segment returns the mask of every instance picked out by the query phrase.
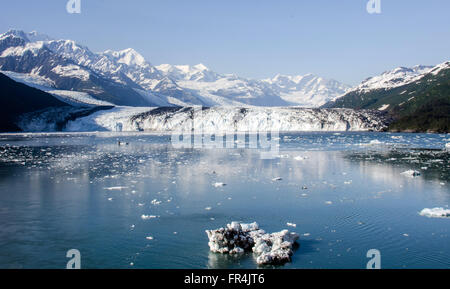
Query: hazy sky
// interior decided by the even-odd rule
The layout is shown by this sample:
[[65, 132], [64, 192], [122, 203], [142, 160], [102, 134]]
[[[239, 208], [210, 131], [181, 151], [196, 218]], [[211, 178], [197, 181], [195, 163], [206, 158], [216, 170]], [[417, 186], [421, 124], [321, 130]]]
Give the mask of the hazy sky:
[[44, 0], [40, 1], [20, 0], [1, 0], [0, 30], [4, 32], [11, 28], [22, 29], [26, 31], [36, 30], [56, 38], [72, 39], [96, 51], [110, 49], [119, 50], [132, 47], [142, 54], [153, 64], [193, 64], [202, 63], [219, 73], [235, 73], [242, 76], [254, 78], [271, 77], [278, 73], [287, 74], [301, 74], [312, 73], [351, 84], [355, 84], [368, 77], [399, 66], [412, 66], [418, 64], [437, 64], [450, 59], [450, 0], [381, 0], [382, 14], [367, 14], [366, 7], [368, 0], [274, 0], [270, 1], [258, 0], [81, 0], [82, 13], [78, 15], [66, 13], [66, 0]]

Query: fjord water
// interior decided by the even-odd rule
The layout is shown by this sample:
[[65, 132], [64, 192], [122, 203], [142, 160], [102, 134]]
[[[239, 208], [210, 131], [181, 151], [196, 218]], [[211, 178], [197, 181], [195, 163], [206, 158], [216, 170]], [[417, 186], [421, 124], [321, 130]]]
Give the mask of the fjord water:
[[[381, 253], [381, 268], [450, 268], [450, 219], [427, 218], [418, 214], [423, 208], [446, 207], [450, 202], [450, 180], [449, 153], [441, 149], [450, 141], [450, 135], [426, 134], [355, 133], [300, 133], [280, 134], [278, 153], [274, 159], [262, 159], [261, 150], [246, 148], [174, 148], [168, 135], [95, 133], [91, 134], [32, 134], [0, 136], [0, 268], [66, 268], [66, 251], [77, 248], [81, 253], [81, 268], [257, 268], [252, 253], [237, 257], [209, 253], [205, 230], [219, 228], [232, 221], [257, 222], [268, 233], [288, 229], [300, 234], [300, 244], [291, 262], [280, 268], [365, 268], [368, 261], [366, 254], [369, 249], [378, 249]], [[413, 178], [400, 174], [410, 168], [420, 171], [421, 175]], [[286, 223], [294, 223], [297, 227], [288, 227]], [[224, 182], [227, 186], [213, 186]]]

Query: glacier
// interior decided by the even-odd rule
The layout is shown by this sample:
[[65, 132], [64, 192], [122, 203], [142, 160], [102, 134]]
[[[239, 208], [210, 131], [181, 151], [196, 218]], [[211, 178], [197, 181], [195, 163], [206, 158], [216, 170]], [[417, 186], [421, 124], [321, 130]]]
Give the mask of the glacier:
[[85, 117], [79, 118], [68, 122], [63, 131], [71, 132], [108, 131], [117, 131], [134, 132], [142, 131], [149, 132], [175, 132], [179, 131], [188, 132], [194, 131], [202, 133], [233, 132], [253, 132], [276, 131], [284, 132], [321, 131], [383, 131], [386, 127], [386, 121], [383, 113], [375, 111], [357, 111], [349, 109], [313, 109], [286, 107], [161, 107], [157, 108], [139, 107], [115, 107], [108, 110], [102, 110]]

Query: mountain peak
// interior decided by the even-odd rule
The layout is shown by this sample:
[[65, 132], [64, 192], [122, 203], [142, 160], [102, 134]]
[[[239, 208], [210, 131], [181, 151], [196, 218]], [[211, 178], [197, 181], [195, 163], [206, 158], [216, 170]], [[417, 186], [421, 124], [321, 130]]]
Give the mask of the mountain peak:
[[42, 34], [36, 31], [34, 31], [27, 33], [27, 35], [28, 39], [32, 42], [41, 41], [48, 41], [55, 40], [49, 36], [45, 34]]
[[48, 41], [52, 40], [53, 39], [44, 34], [41, 34], [36, 31], [34, 31], [27, 33], [22, 30], [16, 29], [11, 29], [5, 33], [0, 35], [0, 39], [5, 37], [12, 36], [16, 37], [21, 38], [27, 42]]
[[147, 65], [147, 63], [145, 59], [142, 55], [132, 48], [128, 48], [120, 51], [116, 51], [108, 50], [103, 53], [116, 59], [118, 63], [122, 63], [127, 65], [130, 66], [143, 66]]
[[421, 78], [425, 75], [436, 70], [436, 66], [416, 65], [412, 67], [405, 67], [401, 66], [393, 69], [389, 71], [386, 71], [379, 75], [367, 78], [356, 87], [349, 91], [350, 92], [358, 91], [361, 92], [367, 92], [372, 90], [381, 89], [385, 89], [385, 90], [405, 85]]
[[198, 64], [193, 66], [193, 68], [197, 70], [204, 71], [208, 70], [210, 69], [203, 64], [201, 63]]
[[25, 32], [21, 30], [13, 29], [11, 29], [7, 31], [7, 32], [0, 35], [0, 39], [6, 38], [7, 37], [12, 36], [16, 37], [21, 38], [28, 42], [29, 40]]

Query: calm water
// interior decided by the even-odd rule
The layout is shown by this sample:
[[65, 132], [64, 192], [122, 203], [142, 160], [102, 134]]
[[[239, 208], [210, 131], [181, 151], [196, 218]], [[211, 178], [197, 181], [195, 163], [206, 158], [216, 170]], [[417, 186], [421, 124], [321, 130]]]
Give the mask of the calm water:
[[[251, 253], [238, 258], [209, 253], [205, 230], [221, 227], [230, 221], [258, 222], [263, 229], [270, 232], [288, 228], [301, 234], [300, 245], [291, 262], [282, 268], [364, 268], [369, 260], [365, 255], [369, 249], [380, 249], [382, 268], [450, 268], [450, 219], [430, 219], [417, 214], [424, 208], [445, 207], [450, 204], [450, 177], [449, 154], [441, 150], [450, 139], [450, 135], [421, 134], [331, 133], [280, 134], [279, 157], [272, 159], [262, 159], [260, 149], [245, 149], [173, 148], [169, 136], [112, 134], [0, 135], [0, 268], [66, 268], [66, 251], [74, 248], [80, 250], [82, 268], [257, 268]], [[400, 174], [411, 168], [422, 172], [421, 177], [411, 178]], [[143, 221], [141, 215], [151, 215], [157, 217]], [[216, 182], [227, 183], [225, 187], [213, 187]], [[286, 222], [297, 224], [297, 228], [287, 227]], [[119, 147], [118, 140], [130, 143]], [[272, 181], [279, 176], [282, 181]]]

